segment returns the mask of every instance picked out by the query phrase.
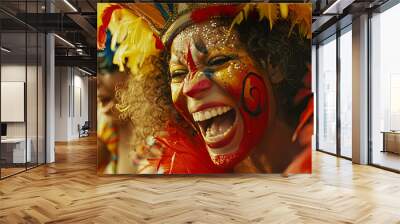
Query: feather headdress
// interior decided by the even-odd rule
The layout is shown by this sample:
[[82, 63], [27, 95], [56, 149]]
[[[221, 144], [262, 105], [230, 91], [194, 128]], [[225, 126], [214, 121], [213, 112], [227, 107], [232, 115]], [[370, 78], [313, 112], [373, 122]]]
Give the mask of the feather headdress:
[[311, 4], [303, 3], [299, 4], [295, 3], [291, 4], [283, 3], [276, 4], [268, 3], [224, 4], [196, 3], [122, 3], [120, 4], [98, 3], [98, 31], [97, 44], [99, 52], [106, 49], [107, 30], [112, 34], [110, 48], [114, 52], [112, 62], [118, 66], [120, 71], [123, 71], [125, 67], [129, 68], [133, 74], [140, 74], [139, 69], [146, 57], [153, 55], [157, 56], [163, 49], [168, 49], [174, 37], [184, 29], [192, 24], [199, 23], [213, 18], [226, 17], [232, 19], [231, 29], [236, 25], [240, 24], [252, 13], [257, 13], [259, 20], [268, 20], [271, 31], [278, 20], [288, 20], [292, 26], [288, 35], [298, 26], [298, 32], [308, 39], [311, 39]]

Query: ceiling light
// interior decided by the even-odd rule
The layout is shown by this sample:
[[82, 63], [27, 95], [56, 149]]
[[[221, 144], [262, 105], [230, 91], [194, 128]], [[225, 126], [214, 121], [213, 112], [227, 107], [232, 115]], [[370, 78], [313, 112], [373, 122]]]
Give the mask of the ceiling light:
[[67, 0], [63, 0], [65, 4], [67, 4], [73, 11], [78, 12], [78, 10]]
[[93, 76], [93, 74], [85, 70], [78, 67], [78, 71], [79, 70], [84, 73], [91, 76], [92, 74]]
[[322, 14], [326, 14], [330, 13], [329, 14], [333, 12], [330, 12], [334, 9], [338, 10], [336, 9], [338, 8], [336, 8], [338, 4], [340, 1], [341, 0], [337, 0], [332, 4], [325, 10], [324, 11]]
[[56, 34], [53, 35], [68, 45], [73, 48], [75, 48], [75, 45], [65, 39], [60, 36]]
[[337, 0], [331, 4], [327, 9], [326, 8], [322, 14], [324, 15], [335, 14], [342, 14], [344, 9], [346, 8], [354, 2], [356, 0]]
[[0, 48], [2, 52], [3, 51], [7, 53], [10, 53], [12, 51], [6, 48], [2, 47]]

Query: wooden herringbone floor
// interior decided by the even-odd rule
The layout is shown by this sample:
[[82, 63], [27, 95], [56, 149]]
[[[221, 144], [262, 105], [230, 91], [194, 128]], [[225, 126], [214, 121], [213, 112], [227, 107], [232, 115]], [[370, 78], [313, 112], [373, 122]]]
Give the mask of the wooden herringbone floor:
[[86, 138], [85, 140], [57, 146], [57, 163], [40, 167], [7, 179], [0, 181], [0, 223], [41, 223], [45, 222], [56, 223], [375, 223], [400, 223], [400, 175], [367, 166], [353, 165], [348, 161], [317, 152], [313, 156], [314, 173], [310, 175], [297, 175], [286, 178], [276, 175], [235, 175], [182, 177], [184, 176], [166, 177], [153, 176], [141, 177], [124, 176], [114, 177], [97, 177], [96, 172], [96, 143], [94, 138]]

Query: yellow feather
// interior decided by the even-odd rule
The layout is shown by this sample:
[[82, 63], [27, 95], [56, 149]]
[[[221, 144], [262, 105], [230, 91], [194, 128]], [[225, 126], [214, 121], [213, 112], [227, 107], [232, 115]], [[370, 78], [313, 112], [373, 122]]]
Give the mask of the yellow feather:
[[287, 18], [289, 9], [288, 8], [288, 4], [286, 3], [280, 3], [279, 6], [280, 4], [280, 9], [281, 17], [285, 19]]
[[160, 52], [155, 46], [155, 40], [153, 36], [153, 33], [146, 23], [140, 18], [127, 9], [123, 9], [114, 13], [109, 24], [109, 28], [112, 35], [111, 49], [116, 50], [113, 60], [114, 64], [118, 65], [121, 72], [127, 67], [129, 68], [132, 74], [137, 75], [139, 74], [139, 68], [143, 63], [146, 57], [152, 55], [156, 55]]
[[242, 10], [233, 20], [231, 24], [229, 32], [232, 30], [235, 25], [243, 22], [243, 20], [247, 19], [249, 12], [255, 9], [259, 15], [259, 20], [268, 19], [270, 28], [271, 29], [278, 19], [286, 19], [291, 22], [291, 26], [288, 35], [290, 35], [294, 27], [298, 24], [298, 32], [304, 36], [309, 39], [311, 38], [311, 4], [289, 4], [285, 3], [273, 4], [257, 4], [249, 3], [244, 6]]
[[246, 4], [240, 12], [235, 17], [233, 20], [229, 30], [229, 34], [230, 33], [234, 26], [237, 24], [239, 25], [243, 20], [247, 19], [248, 13], [254, 8], [254, 4]]
[[279, 16], [279, 12], [278, 5], [276, 4], [257, 4], [256, 8], [259, 14], [260, 20], [264, 19], [264, 18], [269, 20], [270, 28], [271, 30], [276, 20], [278, 20]]
[[241, 11], [234, 19], [230, 27], [229, 32], [231, 32], [231, 31], [236, 24], [240, 24], [242, 22], [244, 18], [243, 19], [243, 14]]
[[291, 17], [292, 28], [297, 25], [298, 25], [299, 33], [306, 37], [306, 38], [310, 39], [312, 34], [311, 29], [311, 4], [289, 4], [289, 9], [291, 13], [290, 17]]

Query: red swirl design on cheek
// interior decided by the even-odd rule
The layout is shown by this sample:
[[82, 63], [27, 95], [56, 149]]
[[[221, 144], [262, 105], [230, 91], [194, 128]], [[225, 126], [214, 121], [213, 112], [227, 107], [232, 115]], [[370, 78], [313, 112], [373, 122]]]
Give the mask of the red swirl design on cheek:
[[244, 122], [244, 135], [241, 143], [239, 152], [249, 153], [256, 145], [260, 144], [262, 137], [265, 132], [268, 125], [268, 120], [270, 111], [267, 106], [269, 102], [269, 97], [267, 87], [262, 77], [256, 73], [250, 72], [245, 77], [243, 81], [241, 103], [242, 103], [241, 112]]
[[248, 155], [251, 153], [251, 150], [261, 143], [264, 134], [268, 126], [269, 110], [268, 106], [269, 100], [268, 89], [262, 77], [254, 72], [249, 72], [242, 75], [243, 79], [241, 88], [237, 88], [237, 90], [241, 89], [241, 93], [238, 94], [240, 102], [239, 110], [244, 122], [243, 136], [237, 151], [229, 154], [217, 155], [213, 158], [214, 163], [225, 168], [233, 168]]
[[250, 72], [246, 76], [243, 81], [243, 87], [241, 96], [241, 100], [243, 104], [243, 109], [248, 113], [253, 116], [257, 116], [264, 110], [266, 101], [265, 91], [266, 89], [264, 82], [261, 77], [254, 73]]

